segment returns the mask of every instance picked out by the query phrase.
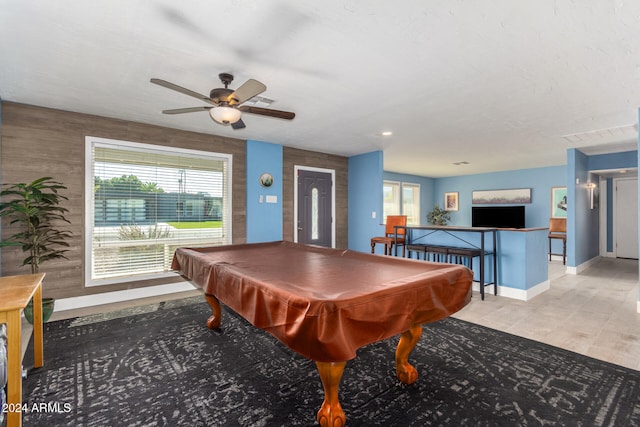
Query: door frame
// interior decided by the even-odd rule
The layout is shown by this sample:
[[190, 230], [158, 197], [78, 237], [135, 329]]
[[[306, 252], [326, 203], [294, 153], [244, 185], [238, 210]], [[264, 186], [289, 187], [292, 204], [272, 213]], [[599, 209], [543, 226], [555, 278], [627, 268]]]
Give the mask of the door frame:
[[618, 177], [613, 179], [613, 186], [612, 209], [612, 215], [613, 245], [613, 250], [612, 254], [614, 258], [617, 258], [617, 217], [616, 210], [618, 195], [618, 190], [616, 192], [617, 182], [623, 180], [635, 180], [640, 186], [640, 181], [639, 177]]
[[335, 222], [336, 215], [335, 211], [336, 207], [335, 180], [335, 170], [308, 166], [294, 165], [294, 221], [294, 242], [298, 242], [298, 172], [301, 170], [316, 172], [327, 173], [331, 174], [332, 185], [331, 186], [331, 200], [332, 206], [331, 213], [332, 217], [331, 226], [331, 247], [336, 248], [336, 220]]
[[[600, 196], [599, 240], [600, 246], [600, 256], [604, 257], [615, 258], [615, 235], [611, 237], [613, 242], [614, 242], [613, 251], [609, 252], [607, 249], [607, 201], [608, 199], [607, 178], [600, 176], [598, 186], [599, 184]], [[613, 207], [611, 214], [612, 228], [612, 234], [615, 234], [615, 229], [613, 224], [614, 218]], [[615, 183], [613, 183], [614, 187]]]

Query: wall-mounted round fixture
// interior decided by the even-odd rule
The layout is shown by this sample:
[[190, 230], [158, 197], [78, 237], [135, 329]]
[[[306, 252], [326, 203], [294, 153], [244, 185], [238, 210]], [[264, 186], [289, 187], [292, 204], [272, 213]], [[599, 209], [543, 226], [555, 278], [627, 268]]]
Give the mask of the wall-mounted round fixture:
[[274, 179], [272, 175], [268, 173], [263, 173], [260, 177], [259, 179], [260, 185], [266, 188], [270, 187], [274, 184]]

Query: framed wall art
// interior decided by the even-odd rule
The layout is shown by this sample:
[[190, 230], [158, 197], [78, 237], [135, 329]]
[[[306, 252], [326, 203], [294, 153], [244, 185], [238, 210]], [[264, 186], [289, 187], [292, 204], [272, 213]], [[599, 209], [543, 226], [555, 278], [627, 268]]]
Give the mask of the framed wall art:
[[459, 205], [458, 192], [446, 192], [444, 195], [444, 209], [447, 211], [458, 211], [459, 209]]
[[530, 187], [525, 189], [488, 190], [474, 191], [472, 193], [472, 204], [514, 204], [531, 203], [531, 191]]
[[567, 218], [567, 187], [551, 187], [551, 218]]

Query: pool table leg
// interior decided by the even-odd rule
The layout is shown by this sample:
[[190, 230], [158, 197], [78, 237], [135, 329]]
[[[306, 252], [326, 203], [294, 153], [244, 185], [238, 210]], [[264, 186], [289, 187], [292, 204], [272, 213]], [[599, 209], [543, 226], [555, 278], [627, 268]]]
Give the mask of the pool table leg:
[[347, 421], [338, 399], [338, 389], [345, 366], [347, 362], [316, 362], [317, 368], [324, 388], [325, 394], [323, 403], [317, 414], [317, 421], [323, 427], [343, 427]]
[[212, 310], [213, 314], [208, 318], [207, 323], [207, 327], [210, 329], [216, 329], [220, 327], [221, 321], [222, 312], [221, 311], [221, 307], [219, 301], [215, 296], [211, 295], [205, 294], [205, 298]]
[[417, 370], [412, 365], [408, 363], [408, 357], [420, 338], [422, 333], [422, 325], [417, 325], [402, 334], [396, 350], [396, 373], [397, 377], [402, 383], [411, 384], [417, 380], [418, 374]]

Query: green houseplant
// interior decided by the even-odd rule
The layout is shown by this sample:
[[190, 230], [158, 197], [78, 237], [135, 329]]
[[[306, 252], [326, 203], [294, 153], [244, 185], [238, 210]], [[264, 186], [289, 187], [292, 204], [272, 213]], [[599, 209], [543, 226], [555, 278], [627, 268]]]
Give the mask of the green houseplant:
[[[60, 205], [61, 202], [69, 199], [58, 192], [67, 188], [61, 183], [54, 180], [50, 177], [44, 177], [28, 183], [4, 184], [0, 196], [0, 217], [6, 217], [9, 221], [9, 225], [18, 227], [19, 231], [0, 241], [0, 247], [20, 247], [27, 256], [22, 262], [22, 266], [29, 266], [32, 274], [38, 273], [42, 263], [53, 259], [66, 258], [65, 254], [68, 250], [69, 244], [66, 240], [72, 237], [72, 232], [58, 228], [62, 223], [71, 223], [64, 217], [68, 210]], [[43, 299], [43, 317], [46, 322], [53, 311], [53, 298]], [[28, 306], [25, 310], [25, 316], [32, 323], [32, 307]]]
[[439, 207], [440, 206], [436, 203], [434, 207], [427, 215], [428, 222], [433, 225], [447, 225], [450, 220], [451, 220], [450, 216], [450, 212]]

